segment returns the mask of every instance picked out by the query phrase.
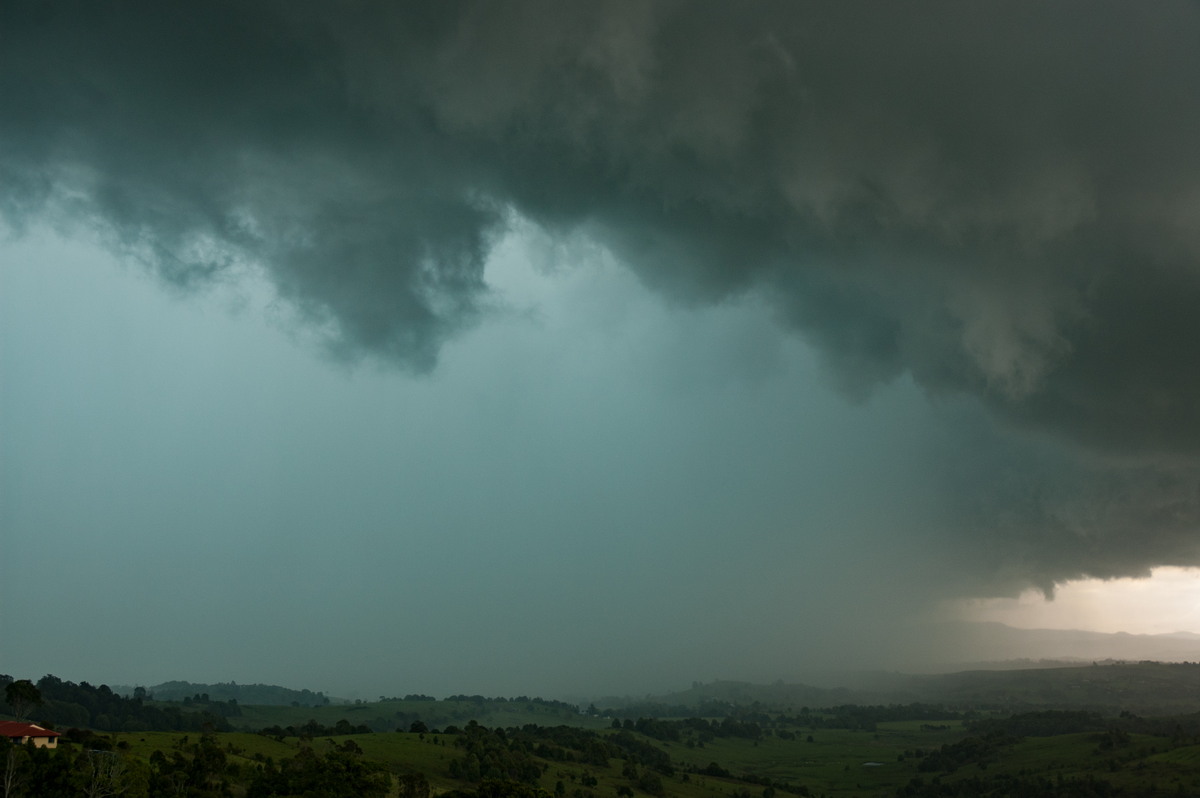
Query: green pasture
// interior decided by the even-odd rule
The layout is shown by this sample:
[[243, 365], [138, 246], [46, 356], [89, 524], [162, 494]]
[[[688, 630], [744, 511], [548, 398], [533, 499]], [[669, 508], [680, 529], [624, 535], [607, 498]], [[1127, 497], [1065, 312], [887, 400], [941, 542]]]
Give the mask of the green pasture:
[[832, 729], [820, 729], [799, 734], [794, 741], [768, 736], [756, 741], [737, 738], [718, 738], [701, 746], [690, 747], [682, 743], [655, 743], [667, 751], [676, 765], [701, 769], [714, 762], [731, 773], [733, 780], [727, 780], [704, 775], [692, 775], [701, 787], [726, 793], [744, 785], [754, 797], [763, 789], [755, 784], [745, 785], [736, 779], [747, 774], [809, 788], [813, 792], [834, 795], [850, 795], [904, 785], [916, 772], [917, 758], [904, 755], [920, 749], [931, 750], [962, 737], [961, 724], [943, 723], [948, 729], [935, 730], [921, 729], [922, 722], [882, 723], [875, 732]]
[[[942, 782], [951, 783], [977, 777], [985, 778], [1004, 774], [1015, 777], [1036, 775], [1053, 780], [1070, 780], [1094, 778], [1137, 796], [1150, 787], [1186, 795], [1200, 795], [1200, 746], [1172, 747], [1169, 738], [1133, 734], [1126, 745], [1104, 750], [1099, 747], [1099, 736], [1095, 733], [1078, 733], [1043, 737], [1028, 737], [1010, 746], [1006, 746], [988, 762], [966, 764], [951, 772], [938, 775]], [[922, 774], [927, 781], [933, 774]]]
[[1166, 763], [1183, 767], [1200, 769], [1200, 745], [1187, 745], [1147, 757], [1148, 761]]

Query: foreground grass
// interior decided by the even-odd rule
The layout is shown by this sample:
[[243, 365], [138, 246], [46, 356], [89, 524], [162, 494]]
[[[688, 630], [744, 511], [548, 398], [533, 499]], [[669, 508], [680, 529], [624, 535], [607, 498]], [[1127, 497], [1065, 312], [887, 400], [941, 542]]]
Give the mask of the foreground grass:
[[675, 744], [666, 749], [677, 763], [702, 769], [714, 761], [737, 777], [746, 774], [807, 787], [815, 793], [833, 795], [856, 794], [875, 794], [881, 789], [900, 787], [917, 774], [917, 760], [912, 754], [919, 749], [929, 750], [963, 737], [961, 725], [954, 723], [941, 730], [922, 729], [921, 722], [882, 723], [875, 732], [842, 730], [814, 730], [791, 741], [772, 736], [756, 741], [732, 738], [717, 739], [695, 749]]
[[[743, 780], [746, 775], [809, 788], [810, 794], [835, 796], [889, 794], [916, 774], [916, 760], [903, 755], [918, 747], [930, 748], [962, 735], [958, 727], [936, 732], [918, 730], [914, 724], [890, 724], [874, 733], [830, 730], [814, 733], [812, 742], [769, 736], [761, 740], [719, 739], [697, 748], [638, 737], [668, 752], [678, 772], [661, 778], [665, 795], [675, 798], [728, 798], [734, 796], [757, 798], [763, 794], [763, 786]], [[319, 752], [354, 741], [365, 759], [378, 763], [394, 774], [424, 773], [434, 795], [454, 789], [473, 789], [473, 784], [450, 776], [450, 762], [465, 755], [454, 743], [455, 735], [391, 732], [314, 738], [305, 742], [291, 736], [280, 741], [261, 734], [234, 732], [213, 735], [231, 762], [251, 766], [268, 757], [276, 760], [294, 756], [303, 744]], [[551, 794], [615, 796], [619, 788], [633, 786], [623, 772], [627, 760], [611, 759], [608, 767], [535, 758], [544, 770], [538, 786]], [[169, 755], [197, 735], [149, 732], [113, 734], [122, 750], [148, 763], [155, 750]], [[730, 779], [694, 773], [715, 762], [731, 773]]]
[[[969, 733], [958, 723], [927, 724], [915, 722], [880, 723], [874, 731], [815, 729], [787, 740], [770, 733], [759, 739], [717, 738], [702, 744], [666, 743], [635, 735], [669, 754], [677, 772], [661, 776], [662, 798], [786, 798], [792, 794], [837, 798], [894, 796], [907, 785], [1042, 777], [1057, 782], [1094, 777], [1132, 795], [1169, 794], [1200, 795], [1200, 743], [1134, 733], [1118, 746], [1105, 747], [1096, 733], [1063, 734], [1051, 737], [1029, 737], [1003, 745], [990, 756], [938, 772], [921, 771], [922, 755], [963, 739]], [[213, 735], [228, 761], [252, 770], [268, 757], [278, 761], [308, 745], [319, 753], [353, 741], [364, 757], [396, 775], [424, 773], [434, 796], [454, 789], [473, 790], [476, 784], [451, 776], [451, 763], [466, 756], [455, 735], [396, 732], [280, 740], [259, 734], [235, 732]], [[648, 795], [629, 775], [627, 760], [612, 758], [606, 767], [533, 757], [543, 770], [537, 786], [561, 798], [612, 798], [630, 789], [637, 798]], [[156, 750], [170, 756], [197, 735], [149, 732], [113, 734], [120, 750], [147, 763]], [[729, 778], [702, 773], [714, 763], [730, 774]], [[765, 787], [762, 779], [774, 781], [779, 789]]]

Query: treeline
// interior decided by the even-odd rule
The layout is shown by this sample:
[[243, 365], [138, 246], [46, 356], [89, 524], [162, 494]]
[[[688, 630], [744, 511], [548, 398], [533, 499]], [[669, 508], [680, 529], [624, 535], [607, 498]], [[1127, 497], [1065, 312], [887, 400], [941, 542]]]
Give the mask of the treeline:
[[1151, 785], [1144, 787], [1119, 787], [1090, 775], [1076, 777], [998, 774], [990, 777], [976, 776], [959, 780], [943, 782], [935, 778], [927, 783], [923, 777], [916, 777], [895, 793], [897, 798], [978, 798], [982, 796], [999, 796], [1021, 798], [1158, 798], [1172, 794]]
[[770, 716], [762, 712], [739, 711], [720, 719], [707, 719], [703, 717], [689, 717], [681, 719], [665, 719], [648, 717], [613, 719], [611, 728], [630, 730], [667, 742], [684, 742], [690, 745], [701, 745], [716, 738], [759, 739], [770, 733], [784, 739], [794, 739], [796, 735], [791, 729], [838, 729], [876, 731], [878, 723], [900, 721], [961, 721], [976, 717], [978, 713], [953, 711], [938, 705], [916, 703], [905, 705], [874, 706], [842, 705], [816, 711], [804, 707], [798, 714]]
[[229, 699], [228, 701], [214, 700], [206, 693], [198, 693], [193, 696], [184, 698], [181, 702], [185, 707], [202, 707], [207, 711], [225, 717], [238, 717], [242, 714], [241, 709], [236, 699]]
[[749, 739], [760, 739], [764, 733], [763, 727], [758, 723], [729, 717], [719, 720], [708, 720], [698, 717], [693, 717], [680, 720], [665, 720], [654, 718], [644, 718], [619, 720], [613, 719], [612, 728], [638, 732], [647, 736], [667, 742], [674, 742], [682, 740], [699, 739], [706, 742], [717, 737], [731, 737]]
[[653, 701], [634, 702], [617, 707], [609, 707], [598, 711], [604, 715], [622, 719], [634, 719], [640, 717], [675, 718], [696, 717], [731, 717], [746, 713], [746, 709], [728, 701], [715, 699], [706, 699], [695, 705], [672, 704]]
[[258, 733], [262, 735], [272, 737], [280, 741], [286, 737], [307, 738], [341, 736], [360, 734], [370, 734], [373, 730], [365, 725], [352, 725], [345, 719], [341, 719], [333, 726], [323, 726], [315, 720], [311, 719], [300, 726], [293, 726], [281, 727], [277, 725], [261, 729]]
[[495, 715], [510, 715], [513, 710], [523, 710], [530, 714], [553, 718], [574, 718], [580, 715], [579, 708], [573, 704], [536, 697], [520, 696], [512, 698], [491, 698], [480, 695], [455, 694], [441, 700], [426, 695], [410, 694], [402, 698], [381, 696], [376, 706], [376, 714], [360, 716], [357, 720], [370, 726], [377, 732], [408, 730], [415, 723], [422, 723], [429, 728], [453, 725], [461, 726], [471, 720], [495, 724]]
[[1009, 735], [1021, 737], [1029, 736], [1044, 737], [1078, 733], [1118, 731], [1127, 734], [1143, 734], [1170, 738], [1177, 742], [1200, 743], [1200, 714], [1144, 717], [1125, 711], [1114, 717], [1106, 717], [1097, 712], [1081, 711], [1050, 710], [1016, 714], [1006, 718], [976, 719], [963, 724], [975, 734], [986, 734], [996, 729]]
[[[93, 686], [87, 682], [75, 683], [47, 674], [35, 684], [41, 700], [29, 712], [30, 719], [43, 725], [57, 728], [84, 727], [106, 731], [228, 731], [230, 727], [227, 720], [219, 714], [204, 709], [192, 711], [179, 707], [150, 705], [139, 698], [127, 698], [112, 691], [107, 685]], [[0, 674], [0, 690], [14, 681], [13, 677]]]
[[[473, 695], [457, 694], [446, 697], [445, 702], [459, 702], [474, 703], [480, 705], [491, 702], [500, 704], [509, 703], [521, 703], [539, 705], [552, 708], [578, 712], [578, 706], [562, 701], [545, 699], [538, 697], [519, 696], [510, 698], [500, 697], [488, 698], [481, 695]], [[417, 700], [430, 701], [437, 700], [426, 696], [406, 696], [404, 700]]]
[[804, 707], [795, 716], [779, 715], [773, 719], [773, 725], [780, 727], [789, 727], [813, 729], [838, 729], [876, 731], [878, 723], [904, 721], [964, 721], [978, 717], [979, 713], [975, 711], [957, 711], [938, 704], [914, 703], [890, 705], [862, 705], [848, 704], [814, 710]]

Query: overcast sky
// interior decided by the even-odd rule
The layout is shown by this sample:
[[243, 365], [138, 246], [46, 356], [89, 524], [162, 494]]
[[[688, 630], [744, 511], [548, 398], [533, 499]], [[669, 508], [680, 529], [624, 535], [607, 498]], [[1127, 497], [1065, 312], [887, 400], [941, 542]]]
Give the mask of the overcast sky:
[[597, 694], [663, 690], [713, 678], [772, 680], [834, 667], [899, 667], [914, 660], [912, 625], [949, 601], [1015, 595], [1085, 577], [1145, 577], [1155, 566], [1200, 566], [1200, 47], [1200, 9], [1192, 3], [587, 4], [24, 3], [0, 12], [0, 673], [131, 684], [177, 679], [279, 683], [343, 694]]

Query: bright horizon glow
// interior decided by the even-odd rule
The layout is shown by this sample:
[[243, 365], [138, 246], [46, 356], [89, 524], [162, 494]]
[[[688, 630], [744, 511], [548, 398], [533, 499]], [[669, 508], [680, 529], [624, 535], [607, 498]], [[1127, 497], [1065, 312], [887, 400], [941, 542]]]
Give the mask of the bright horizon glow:
[[1040, 591], [1031, 589], [1014, 598], [975, 599], [966, 601], [962, 607], [962, 618], [974, 621], [1003, 623], [1012, 627], [1028, 629], [1075, 629], [1107, 633], [1162, 634], [1177, 632], [1200, 633], [1200, 568], [1161, 567], [1154, 569], [1150, 578], [1089, 579], [1067, 582], [1058, 586], [1054, 599], [1047, 600]]

